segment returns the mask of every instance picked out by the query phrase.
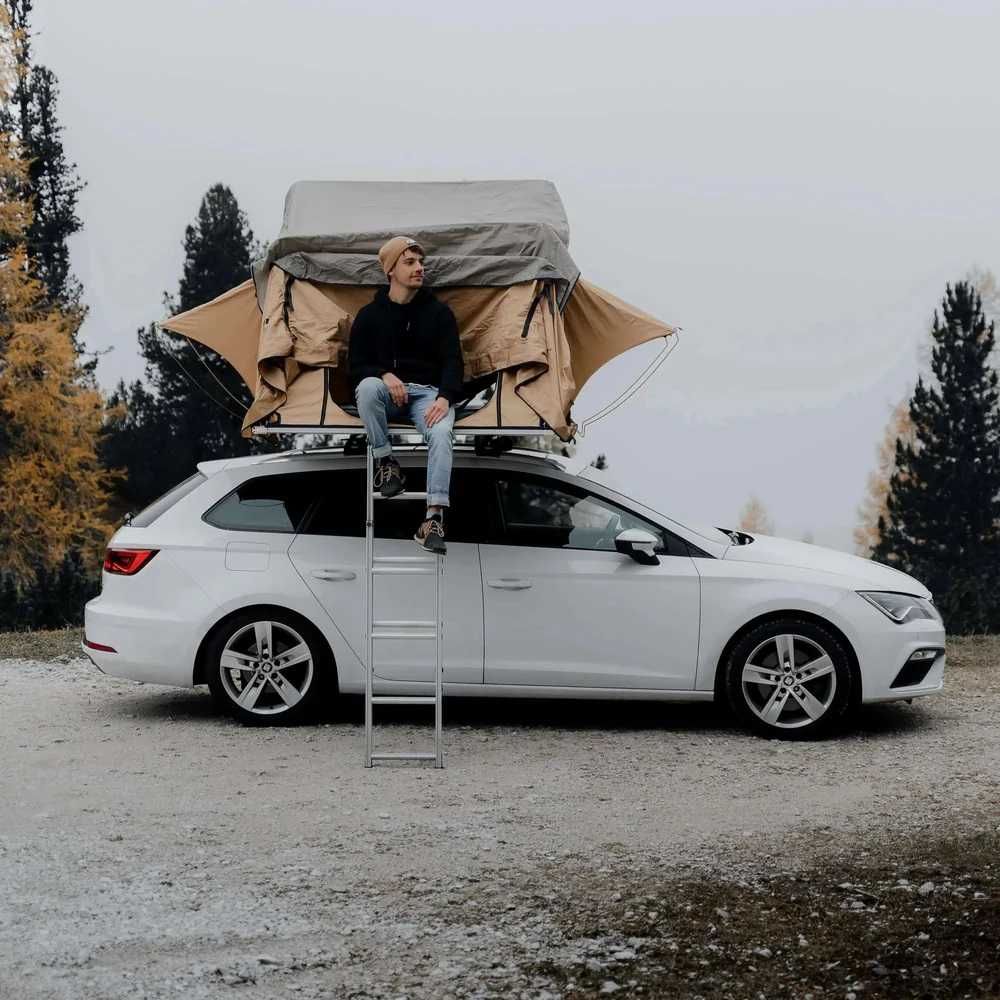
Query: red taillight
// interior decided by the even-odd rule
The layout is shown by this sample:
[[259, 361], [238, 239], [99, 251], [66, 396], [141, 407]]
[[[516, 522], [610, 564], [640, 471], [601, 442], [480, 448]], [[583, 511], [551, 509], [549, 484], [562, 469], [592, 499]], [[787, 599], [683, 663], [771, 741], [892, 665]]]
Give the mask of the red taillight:
[[105, 572], [123, 575], [133, 575], [154, 557], [158, 550], [151, 550], [107, 548], [103, 568]]
[[83, 643], [86, 647], [100, 651], [117, 652], [114, 648], [110, 646], [94, 642], [84, 637]]

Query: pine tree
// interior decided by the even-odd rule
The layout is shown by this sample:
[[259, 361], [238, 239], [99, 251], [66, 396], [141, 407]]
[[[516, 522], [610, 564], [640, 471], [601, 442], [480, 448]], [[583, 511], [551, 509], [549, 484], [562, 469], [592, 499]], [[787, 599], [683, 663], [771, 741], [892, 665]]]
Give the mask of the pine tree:
[[985, 321], [980, 297], [968, 282], [947, 286], [940, 320], [936, 312], [932, 329], [932, 381], [927, 384], [919, 377], [909, 408], [915, 441], [896, 441], [896, 471], [891, 477], [886, 517], [879, 519], [880, 541], [872, 556], [915, 576], [932, 591], [950, 632], [961, 633], [1000, 630], [1000, 447], [1000, 396], [997, 373], [988, 364], [995, 342], [993, 324]]
[[[71, 272], [67, 240], [82, 227], [76, 209], [78, 196], [85, 185], [78, 176], [76, 164], [68, 162], [62, 143], [62, 128], [57, 118], [58, 82], [50, 69], [32, 64], [30, 22], [33, 0], [3, 0], [3, 6], [12, 29], [13, 56], [16, 76], [9, 98], [0, 108], [0, 131], [13, 135], [17, 140], [22, 158], [28, 163], [27, 175], [21, 181], [19, 197], [32, 203], [33, 219], [22, 239], [33, 274], [42, 282], [44, 301], [60, 307], [75, 320], [74, 341], [86, 310], [81, 303], [81, 285]], [[92, 375], [96, 362], [96, 356], [82, 367], [85, 375]], [[0, 239], [2, 250], [9, 253], [13, 247], [8, 236]]]
[[[251, 401], [249, 390], [232, 366], [209, 349], [152, 325], [138, 330], [139, 347], [145, 360], [146, 383], [136, 379], [129, 387], [121, 380], [110, 401], [122, 404], [127, 414], [110, 428], [102, 445], [102, 457], [109, 466], [124, 465], [130, 472], [117, 500], [119, 510], [138, 510], [193, 472], [198, 461], [279, 449], [276, 439], [248, 440], [240, 435], [242, 420]], [[231, 189], [216, 183], [203, 197], [195, 224], [187, 226], [184, 241], [185, 259], [177, 296], [164, 295], [164, 304], [169, 313], [187, 310], [213, 299], [248, 278], [252, 260], [260, 249]]]

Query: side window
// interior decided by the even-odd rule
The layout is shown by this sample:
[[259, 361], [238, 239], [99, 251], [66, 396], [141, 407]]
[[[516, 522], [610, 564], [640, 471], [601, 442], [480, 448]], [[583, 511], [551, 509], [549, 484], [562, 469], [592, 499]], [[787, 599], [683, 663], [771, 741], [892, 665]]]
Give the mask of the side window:
[[[325, 473], [314, 510], [301, 529], [303, 534], [364, 537], [365, 473], [363, 468]], [[488, 540], [489, 513], [481, 496], [492, 483], [479, 471], [457, 467], [453, 469], [450, 491], [450, 508], [446, 515], [447, 538], [451, 542], [480, 542]], [[424, 515], [427, 502], [423, 499], [396, 498], [389, 501], [375, 499], [375, 534], [378, 539], [411, 540]], [[425, 491], [426, 467], [405, 465], [406, 490], [417, 492]]]
[[245, 481], [203, 514], [203, 520], [219, 528], [241, 531], [264, 531], [294, 533], [302, 522], [314, 499], [317, 480], [315, 473], [294, 473], [263, 476]]
[[145, 527], [151, 524], [180, 500], [196, 489], [208, 478], [200, 472], [195, 472], [194, 474], [158, 498], [131, 519], [129, 525], [133, 527]]
[[316, 489], [316, 505], [301, 530], [303, 534], [316, 535], [329, 535], [347, 537], [365, 537], [365, 501], [364, 496], [365, 474], [364, 469], [327, 470], [318, 474]]
[[[365, 469], [358, 468], [332, 471], [323, 474], [314, 511], [302, 528], [302, 534], [360, 538], [365, 536]], [[423, 499], [396, 498], [391, 500], [376, 499], [374, 503], [375, 535], [376, 539], [411, 539], [424, 514], [425, 504]], [[405, 468], [407, 490], [420, 491], [424, 489], [424, 473], [423, 469]]]
[[681, 544], [662, 528], [635, 514], [604, 499], [569, 485], [530, 476], [508, 476], [496, 480], [501, 512], [500, 538], [503, 544], [602, 551], [615, 551], [615, 538], [623, 529], [636, 528], [651, 532], [660, 540], [656, 550], [664, 555], [682, 553]]

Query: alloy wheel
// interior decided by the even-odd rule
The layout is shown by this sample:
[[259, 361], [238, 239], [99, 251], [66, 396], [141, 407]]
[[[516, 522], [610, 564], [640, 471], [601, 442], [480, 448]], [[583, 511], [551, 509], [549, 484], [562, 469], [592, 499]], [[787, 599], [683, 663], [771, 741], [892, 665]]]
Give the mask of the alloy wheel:
[[218, 669], [224, 691], [235, 705], [255, 715], [275, 715], [289, 710], [301, 701], [313, 682], [314, 668], [312, 653], [303, 636], [286, 623], [273, 621], [259, 621], [243, 626], [230, 637], [221, 654]]
[[837, 691], [837, 676], [833, 661], [828, 653], [818, 642], [803, 635], [787, 633], [771, 637], [762, 642], [750, 653], [742, 669], [741, 683], [744, 700], [753, 713], [766, 725], [781, 729], [795, 729], [814, 725], [827, 713], [834, 701]]

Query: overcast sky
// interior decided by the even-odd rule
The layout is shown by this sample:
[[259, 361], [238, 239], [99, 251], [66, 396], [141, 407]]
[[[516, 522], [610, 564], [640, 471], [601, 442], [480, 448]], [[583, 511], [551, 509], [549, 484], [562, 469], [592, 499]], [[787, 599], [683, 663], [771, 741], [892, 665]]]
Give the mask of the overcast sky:
[[[143, 375], [135, 328], [161, 316], [162, 292], [176, 290], [182, 263], [181, 239], [209, 185], [222, 181], [232, 188], [258, 236], [269, 241], [279, 229], [284, 193], [295, 179], [460, 179], [542, 177], [556, 182], [570, 216], [572, 253], [588, 278], [684, 330], [673, 353], [644, 392], [587, 431], [580, 453], [606, 451], [615, 474], [666, 512], [732, 526], [751, 492], [761, 497], [778, 533], [850, 550], [856, 513], [890, 410], [910, 389], [922, 362], [931, 316], [946, 286], [976, 266], [1000, 270], [1000, 92], [996, 72], [1000, 17], [997, 3], [719, 2], [600, 3], [505, 0], [504, 4], [229, 0], [36, 0], [34, 56], [59, 76], [65, 147], [88, 185], [78, 204], [85, 228], [72, 242], [73, 265], [91, 309], [82, 334], [90, 349], [113, 347], [97, 368], [103, 387]], [[610, 401], [656, 352], [644, 347], [618, 359], [588, 384], [573, 410], [578, 421]]]

